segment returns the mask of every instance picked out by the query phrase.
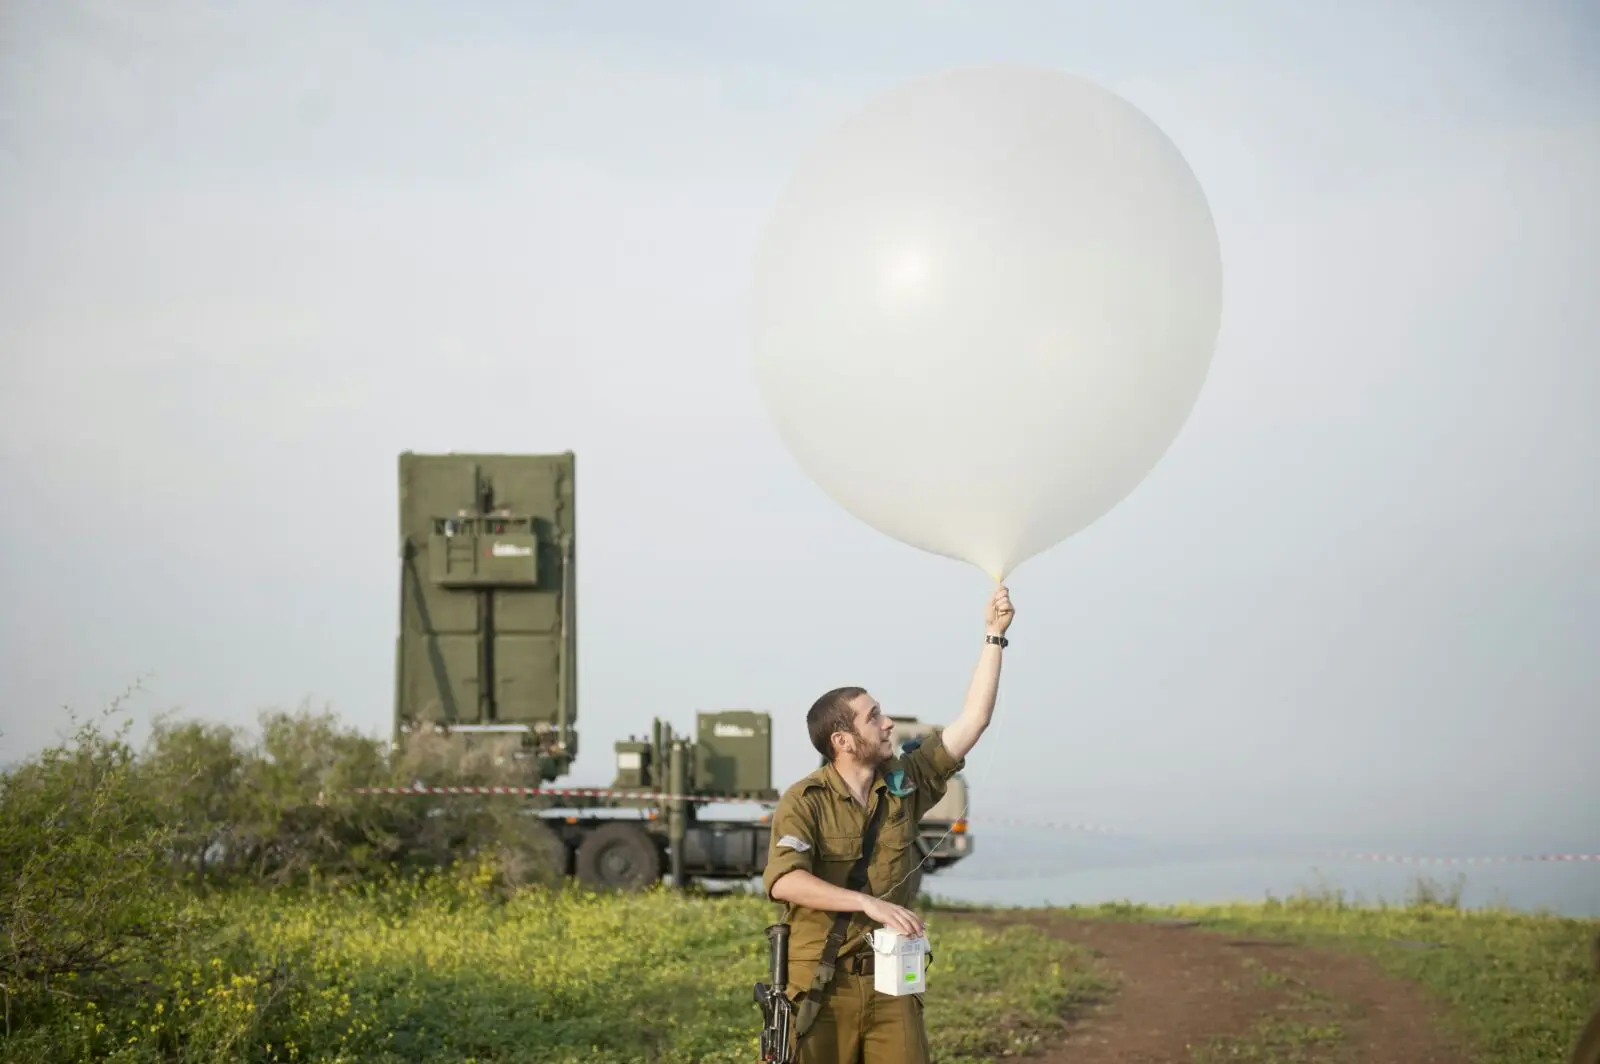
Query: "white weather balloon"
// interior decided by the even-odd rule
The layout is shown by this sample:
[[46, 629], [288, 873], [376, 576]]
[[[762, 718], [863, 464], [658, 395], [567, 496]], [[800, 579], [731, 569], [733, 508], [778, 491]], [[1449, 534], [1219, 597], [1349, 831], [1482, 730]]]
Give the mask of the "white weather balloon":
[[1180, 153], [1157, 126], [1127, 101], [1078, 77], [1028, 67], [963, 69], [912, 82], [878, 99], [832, 132], [798, 170], [767, 224], [755, 264], [754, 339], [759, 387], [782, 441], [808, 475], [846, 510], [883, 533], [921, 549], [972, 563], [996, 578], [1093, 522], [1133, 491], [1164, 454], [1189, 416], [1207, 374], [1220, 322], [1222, 278], [1218, 241], [1204, 193]]

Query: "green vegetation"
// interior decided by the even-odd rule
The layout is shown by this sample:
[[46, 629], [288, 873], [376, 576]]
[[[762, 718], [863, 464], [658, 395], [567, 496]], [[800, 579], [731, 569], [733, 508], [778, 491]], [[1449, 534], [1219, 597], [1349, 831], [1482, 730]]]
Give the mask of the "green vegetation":
[[1115, 975], [1101, 970], [1083, 948], [1020, 926], [985, 931], [970, 923], [946, 921], [929, 925], [929, 935], [937, 937], [935, 960], [929, 974], [926, 1021], [935, 1059], [960, 1064], [1025, 1053], [1048, 1044], [1065, 1030], [1064, 1016], [1108, 995], [1114, 989]]
[[[528, 887], [503, 900], [492, 889], [492, 871], [478, 876], [436, 876], [333, 889], [241, 890], [189, 902], [194, 922], [209, 932], [180, 940], [159, 965], [148, 965], [140, 995], [115, 1005], [71, 996], [5, 1043], [6, 1059], [18, 1061], [361, 1061], [382, 1064], [485, 1061], [570, 1062], [676, 1061], [743, 1062], [754, 1058], [759, 1017], [750, 988], [765, 972], [765, 927], [773, 908], [757, 897], [679, 897], [663, 891], [604, 897], [572, 889]], [[941, 933], [929, 1032], [945, 1061], [978, 1061], [1032, 1045], [1055, 1030], [1073, 997], [1096, 989], [1085, 957], [1066, 943], [1012, 929], [997, 933], [956, 925]]]
[[[1072, 915], [1119, 919], [1188, 919], [1215, 930], [1359, 952], [1371, 957], [1389, 974], [1418, 983], [1438, 999], [1453, 1030], [1481, 1061], [1514, 1064], [1565, 1060], [1600, 991], [1594, 968], [1593, 945], [1600, 921], [1566, 918], [1550, 914], [1459, 908], [1459, 895], [1422, 880], [1405, 904], [1356, 905], [1337, 892], [1320, 891], [1249, 905], [1153, 907], [1119, 904], [1062, 910]], [[1329, 1046], [1339, 1040], [1338, 1028], [1299, 1023], [1292, 1017], [1261, 1033], [1248, 1051], [1237, 1044], [1215, 1059], [1306, 1060], [1283, 1049], [1286, 1039]], [[1282, 1052], [1252, 1057], [1275, 1044]]]
[[[422, 803], [355, 798], [348, 788], [447, 776], [472, 782], [503, 782], [509, 761], [488, 753], [466, 757], [421, 739], [392, 759], [382, 743], [339, 729], [328, 716], [268, 714], [255, 740], [236, 730], [193, 724], [159, 726], [143, 752], [91, 722], [67, 741], [0, 777], [0, 866], [20, 872], [0, 879], [0, 993], [5, 998], [0, 1060], [29, 1064], [251, 1061], [387, 1062], [746, 1061], [756, 1052], [759, 1018], [751, 987], [764, 976], [771, 905], [752, 896], [596, 895], [556, 882], [540, 859], [543, 827], [505, 801], [450, 801], [428, 816]], [[945, 1061], [976, 1061], [1026, 1049], [1059, 1029], [1064, 1008], [1101, 988], [1085, 953], [1066, 943], [1022, 932], [956, 925], [940, 930], [929, 1032]]]
[[[599, 896], [559, 883], [545, 861], [546, 829], [505, 801], [462, 799], [436, 805], [353, 796], [350, 787], [449, 778], [476, 783], [514, 782], [515, 763], [492, 750], [470, 754], [422, 738], [393, 755], [384, 743], [339, 729], [330, 717], [303, 713], [264, 716], [259, 737], [200, 724], [160, 725], [143, 752], [91, 722], [70, 739], [0, 776], [1, 1061], [19, 1064], [259, 1062], [730, 1062], [754, 1059], [759, 1018], [750, 990], [765, 974], [765, 926], [775, 910], [758, 897], [667, 893]], [[1367, 952], [1391, 972], [1430, 989], [1484, 1062], [1560, 1061], [1595, 999], [1589, 944], [1600, 923], [1460, 907], [1428, 889], [1403, 906], [1356, 907], [1329, 893], [1249, 906], [1150, 908], [1116, 904], [1071, 913], [1105, 919], [1191, 918], [1213, 928]], [[1055, 1039], [1066, 1015], [1110, 991], [1115, 978], [1082, 949], [1031, 928], [948, 918], [931, 906], [937, 958], [930, 976], [928, 1024], [941, 1061], [974, 1063], [1025, 1053]], [[1282, 982], [1287, 1001], [1248, 1036], [1194, 1047], [1198, 1060], [1340, 1060], [1347, 1017], [1339, 1003]]]
[[1270, 968], [1247, 956], [1243, 966], [1253, 972], [1253, 981], [1261, 988], [1282, 992], [1286, 997], [1245, 1036], [1216, 1038], [1195, 1048], [1195, 1064], [1222, 1064], [1226, 1062], [1259, 1062], [1263, 1064], [1317, 1064], [1348, 1059], [1346, 1022], [1359, 1018], [1351, 1005]]

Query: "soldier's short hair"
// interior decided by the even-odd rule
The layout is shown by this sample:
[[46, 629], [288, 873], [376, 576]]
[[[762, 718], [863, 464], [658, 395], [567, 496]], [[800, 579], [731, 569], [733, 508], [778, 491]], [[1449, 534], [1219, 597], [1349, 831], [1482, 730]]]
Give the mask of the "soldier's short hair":
[[867, 693], [863, 687], [848, 686], [833, 689], [819, 697], [807, 713], [807, 727], [813, 745], [828, 762], [834, 761], [835, 753], [831, 743], [831, 735], [838, 731], [854, 734], [854, 713], [850, 703], [858, 697]]

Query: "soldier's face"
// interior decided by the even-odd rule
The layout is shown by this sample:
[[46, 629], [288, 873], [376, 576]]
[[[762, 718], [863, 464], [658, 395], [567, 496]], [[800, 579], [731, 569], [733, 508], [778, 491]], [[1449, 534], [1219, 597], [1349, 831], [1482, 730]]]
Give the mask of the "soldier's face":
[[853, 733], [850, 739], [852, 757], [859, 763], [874, 765], [891, 759], [893, 755], [892, 735], [893, 721], [881, 711], [881, 706], [869, 694], [858, 695], [851, 706], [854, 712]]

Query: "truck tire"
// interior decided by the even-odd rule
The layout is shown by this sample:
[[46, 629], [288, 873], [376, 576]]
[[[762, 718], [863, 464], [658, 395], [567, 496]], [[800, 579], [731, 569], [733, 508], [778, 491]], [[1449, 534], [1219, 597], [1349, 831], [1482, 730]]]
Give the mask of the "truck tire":
[[642, 829], [624, 822], [612, 822], [596, 828], [583, 839], [576, 852], [576, 870], [579, 881], [589, 887], [622, 890], [638, 890], [658, 882], [662, 875], [661, 854], [651, 837]]

